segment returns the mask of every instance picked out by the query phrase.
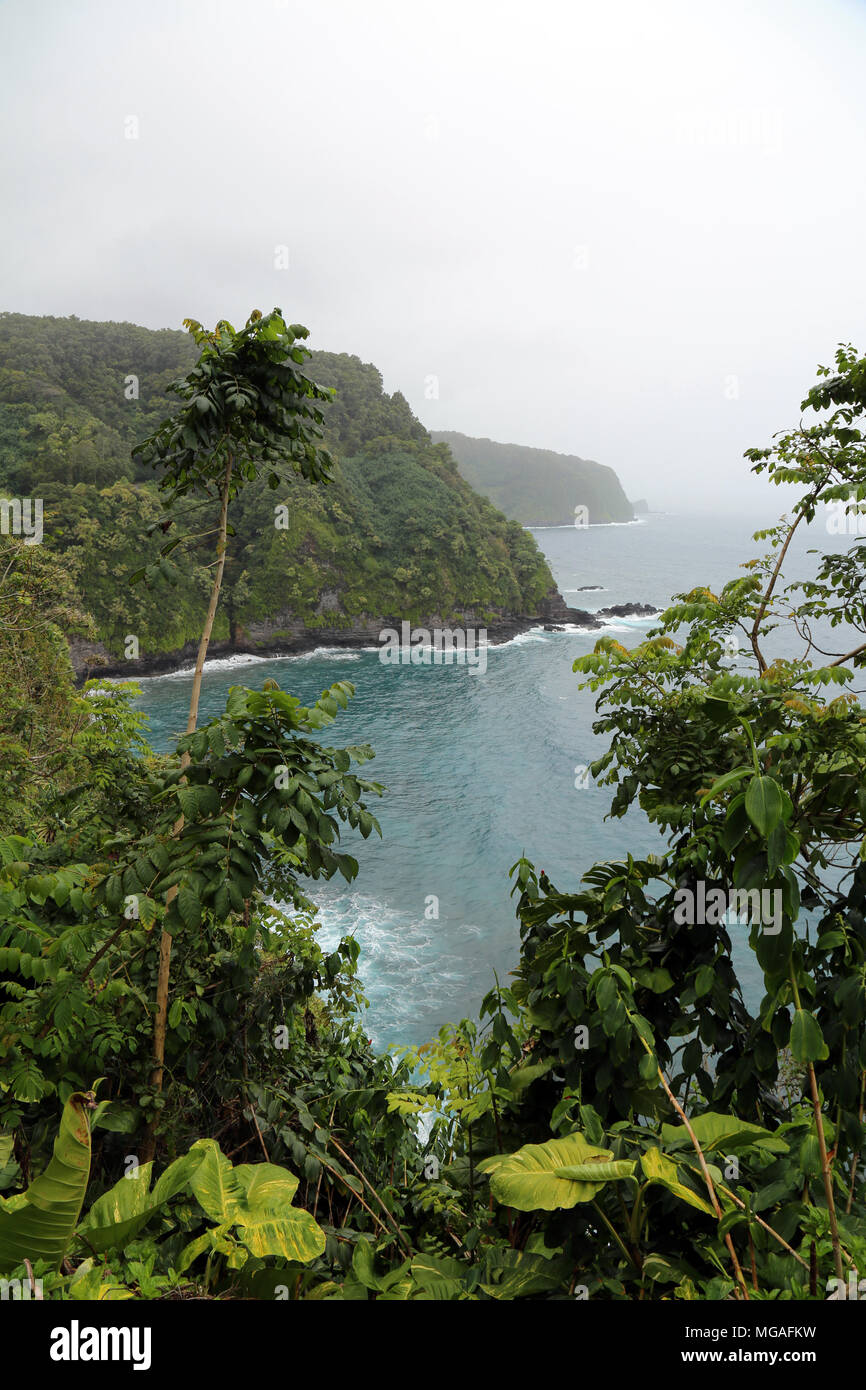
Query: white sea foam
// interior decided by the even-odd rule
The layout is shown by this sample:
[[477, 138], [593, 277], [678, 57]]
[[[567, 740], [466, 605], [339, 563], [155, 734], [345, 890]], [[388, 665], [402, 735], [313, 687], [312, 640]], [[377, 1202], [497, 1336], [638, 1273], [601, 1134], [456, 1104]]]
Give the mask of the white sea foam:
[[[274, 664], [278, 662], [304, 662], [315, 660], [354, 662], [359, 661], [363, 653], [377, 653], [381, 650], [379, 646], [368, 645], [360, 648], [349, 648], [341, 646], [321, 646], [305, 652], [265, 656], [240, 653], [206, 662], [203, 676], [261, 664]], [[497, 652], [509, 647], [544, 642], [550, 637], [579, 634], [591, 634], [606, 631], [626, 631], [645, 624], [660, 615], [656, 610], [653, 614], [613, 620], [598, 628], [568, 623], [557, 624], [559, 631], [549, 632], [541, 624], [500, 642], [479, 641], [476, 645]], [[191, 678], [195, 669], [194, 664], [171, 671], [154, 673], [149, 676], [136, 675], [104, 677], [113, 683], [179, 680]], [[425, 652], [434, 650], [431, 644], [420, 649]], [[564, 590], [569, 593], [578, 591]]]
[[338, 659], [346, 661], [353, 661], [360, 660], [361, 652], [379, 650], [374, 647], [352, 648], [336, 645], [317, 647], [309, 651], [298, 653], [289, 653], [269, 658], [269, 660], [292, 661], [306, 661], [316, 659]]
[[628, 617], [620, 617], [608, 620], [600, 617], [601, 626], [597, 628], [576, 624], [561, 624], [561, 633], [554, 632], [551, 636], [564, 635], [570, 633], [587, 634], [636, 630], [654, 621], [660, 614], [658, 610], [653, 613]]
[[[352, 661], [360, 660], [362, 651], [378, 651], [377, 647], [349, 648], [334, 646], [322, 646], [309, 651], [265, 656], [249, 654], [239, 654], [206, 662], [203, 673], [205, 677], [214, 672], [219, 672], [256, 664], [267, 664], [285, 661], [291, 662], [306, 661], [317, 659]], [[183, 679], [191, 677], [194, 673], [194, 664], [171, 671], [145, 676], [118, 677], [113, 679], [120, 680], [133, 679], [137, 681]]]
[[[323, 950], [334, 950], [341, 938], [352, 935], [361, 943], [360, 974], [375, 1017], [388, 1019], [388, 1033], [411, 1036], [417, 1026], [419, 999], [423, 999], [425, 1011], [450, 1016], [456, 987], [466, 980], [466, 959], [444, 949], [439, 923], [385, 904], [372, 895], [350, 889], [320, 903], [317, 940]], [[375, 1042], [382, 1040], [369, 1020], [365, 1025]], [[480, 928], [470, 926], [465, 930], [480, 936]]]
[[540, 531], [564, 529], [582, 532], [613, 527], [624, 527], [648, 524], [647, 518], [636, 518], [630, 521], [619, 523], [615, 522], [607, 523], [591, 523], [586, 526], [575, 526], [573, 522], [550, 525], [529, 525], [523, 528], [532, 531]]
[[542, 626], [537, 626], [498, 643], [488, 644], [492, 652], [498, 651], [511, 646], [518, 646], [530, 643], [545, 641], [547, 636]]
[[655, 609], [651, 613], [619, 617], [609, 623], [603, 621], [604, 626], [613, 626], [614, 624], [625, 628], [638, 627], [645, 625], [654, 621], [661, 616], [662, 610]]
[[[219, 671], [231, 670], [239, 667], [266, 662], [269, 658], [256, 655], [239, 653], [225, 658], [217, 658], [211, 661], [206, 661], [203, 671], [204, 676]], [[129, 677], [118, 679], [134, 679], [138, 681], [175, 679], [193, 677], [196, 665], [192, 664], [175, 670], [162, 673], [155, 673], [149, 676], [141, 676]]]
[[661, 614], [657, 609], [649, 614], [621, 617], [608, 620], [600, 619], [600, 626], [596, 627], [580, 624], [555, 621], [555, 629], [549, 632], [543, 628], [533, 628], [531, 632], [510, 640], [515, 643], [528, 639], [539, 641], [572, 635], [598, 636], [604, 633], [634, 631], [654, 621]]

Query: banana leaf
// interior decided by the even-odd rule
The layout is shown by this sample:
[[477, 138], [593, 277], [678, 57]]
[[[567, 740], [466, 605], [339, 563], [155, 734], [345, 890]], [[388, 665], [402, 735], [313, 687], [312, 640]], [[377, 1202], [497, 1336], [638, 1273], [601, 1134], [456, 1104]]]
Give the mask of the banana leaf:
[[7, 1273], [28, 1258], [31, 1262], [42, 1260], [58, 1270], [66, 1252], [82, 1207], [90, 1172], [91, 1140], [88, 1113], [90, 1098], [80, 1091], [69, 1097], [64, 1107], [52, 1157], [45, 1171], [35, 1179], [21, 1197], [0, 1203], [0, 1273]]

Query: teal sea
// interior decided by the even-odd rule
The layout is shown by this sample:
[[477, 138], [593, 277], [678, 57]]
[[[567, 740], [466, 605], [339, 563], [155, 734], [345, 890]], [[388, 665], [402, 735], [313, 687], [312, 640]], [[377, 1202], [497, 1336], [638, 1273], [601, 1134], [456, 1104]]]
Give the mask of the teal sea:
[[[311, 884], [311, 895], [320, 904], [321, 943], [329, 947], [352, 932], [361, 941], [361, 973], [370, 1002], [365, 1022], [376, 1046], [426, 1041], [445, 1021], [477, 1015], [478, 1004], [497, 974], [504, 981], [518, 958], [519, 937], [507, 869], [524, 853], [562, 889], [573, 889], [594, 861], [659, 850], [658, 834], [638, 810], [617, 821], [605, 820], [611, 792], [594, 787], [575, 787], [575, 770], [599, 755], [605, 744], [592, 733], [594, 695], [579, 691], [572, 660], [593, 649], [597, 632], [546, 633], [539, 628], [489, 650], [484, 674], [459, 665], [393, 666], [381, 664], [375, 651], [322, 650], [296, 658], [230, 660], [205, 666], [199, 722], [221, 711], [231, 684], [259, 685], [269, 675], [308, 704], [335, 680], [352, 680], [357, 695], [327, 734], [332, 745], [370, 742], [377, 756], [365, 771], [389, 790], [372, 808], [382, 824], [383, 840], [346, 833], [344, 845], [361, 863], [355, 883]], [[776, 519], [771, 512], [752, 521], [651, 513], [639, 523], [618, 526], [539, 528], [534, 532], [568, 604], [592, 610], [631, 601], [663, 606], [673, 594], [699, 585], [720, 586], [763, 547], [751, 541], [751, 531]], [[189, 670], [142, 681], [141, 707], [149, 715], [151, 744], [165, 751], [185, 724], [191, 678]], [[800, 576], [815, 566], [806, 549], [844, 545], [817, 524], [792, 547], [786, 571]], [[733, 928], [735, 961], [753, 1003], [761, 985], [742, 926]], [[606, 628], [626, 644], [637, 641], [653, 620], [620, 620]]]

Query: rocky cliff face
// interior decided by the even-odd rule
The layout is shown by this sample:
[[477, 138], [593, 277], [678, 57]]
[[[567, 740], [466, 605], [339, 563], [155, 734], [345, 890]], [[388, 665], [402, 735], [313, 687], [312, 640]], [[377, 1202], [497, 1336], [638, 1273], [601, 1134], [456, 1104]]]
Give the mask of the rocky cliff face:
[[[404, 617], [394, 614], [378, 616], [364, 613], [350, 619], [343, 614], [333, 615], [340, 620], [329, 626], [324, 620], [330, 610], [322, 603], [323, 624], [310, 627], [289, 610], [279, 612], [270, 620], [239, 626], [231, 640], [211, 641], [207, 654], [210, 660], [243, 654], [270, 656], [298, 654], [320, 647], [380, 647], [382, 630], [389, 628], [399, 630]], [[436, 612], [412, 623], [414, 628], [486, 631], [487, 640], [497, 645], [535, 626], [544, 625], [547, 630], [562, 630], [563, 625], [575, 625], [590, 630], [600, 630], [610, 618], [653, 615], [657, 610], [650, 605], [634, 603], [609, 607], [593, 613], [568, 606], [560, 592], [553, 589], [541, 600], [535, 613], [517, 613], [500, 607], [483, 611], [463, 608], [447, 620]], [[172, 651], [143, 654], [137, 659], [119, 661], [102, 643], [70, 639], [70, 655], [77, 679], [82, 680], [103, 675], [127, 679], [173, 671], [196, 662], [197, 643], [191, 641]]]
[[[238, 629], [231, 640], [211, 641], [208, 650], [208, 660], [243, 654], [274, 656], [297, 654], [328, 646], [352, 648], [379, 646], [383, 629], [391, 628], [400, 631], [401, 615], [359, 615], [350, 619], [341, 613], [339, 624], [310, 627], [290, 612], [281, 612], [268, 621], [253, 623]], [[70, 639], [70, 656], [76, 677], [81, 680], [102, 676], [127, 679], [168, 672], [195, 663], [198, 643], [189, 642], [171, 652], [142, 653], [138, 659], [118, 660], [102, 643]], [[415, 628], [486, 631], [489, 642], [500, 643], [546, 620], [545, 613], [519, 614], [500, 609], [488, 610], [486, 614], [463, 608], [447, 620], [437, 613], [412, 623]]]

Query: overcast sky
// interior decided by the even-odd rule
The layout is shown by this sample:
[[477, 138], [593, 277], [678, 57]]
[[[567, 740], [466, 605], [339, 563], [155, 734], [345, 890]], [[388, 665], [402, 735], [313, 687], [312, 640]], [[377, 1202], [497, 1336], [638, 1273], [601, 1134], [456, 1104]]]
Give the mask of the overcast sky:
[[0, 309], [180, 327], [184, 316], [243, 323], [251, 309], [278, 306], [311, 329], [311, 346], [355, 353], [382, 369], [387, 390], [401, 389], [426, 425], [574, 453], [614, 466], [630, 496], [676, 510], [767, 508], [766, 484], [751, 478], [741, 451], [799, 419], [799, 401], [840, 340], [865, 348], [866, 3], [849, 0], [543, 0], [517, 4], [507, 0], [277, 0], [0, 0], [3, 216], [0, 222]]

